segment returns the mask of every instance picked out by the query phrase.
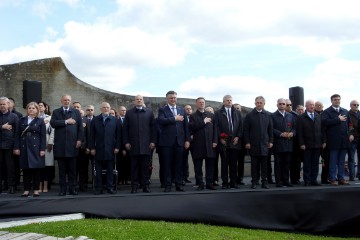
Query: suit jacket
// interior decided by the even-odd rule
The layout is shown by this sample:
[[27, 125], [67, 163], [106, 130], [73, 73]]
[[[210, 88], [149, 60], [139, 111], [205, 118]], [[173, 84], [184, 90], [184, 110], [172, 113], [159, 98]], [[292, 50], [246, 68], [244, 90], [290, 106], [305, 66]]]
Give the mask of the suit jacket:
[[103, 118], [102, 113], [92, 119], [90, 127], [89, 147], [91, 150], [95, 149], [96, 153], [93, 160], [102, 161], [114, 161], [115, 157], [114, 150], [115, 148], [120, 149], [121, 141], [121, 126], [117, 119], [113, 116], [109, 115], [103, 123]]
[[299, 146], [304, 145], [308, 149], [317, 148], [321, 148], [323, 143], [327, 142], [326, 141], [326, 137], [322, 127], [320, 114], [314, 112], [314, 120], [313, 120], [309, 117], [307, 112], [305, 111], [306, 112], [298, 117], [296, 126], [297, 130], [297, 135], [299, 143]]
[[[123, 127], [123, 144], [131, 144], [130, 155], [151, 155], [152, 151], [149, 147], [150, 143], [156, 143], [156, 136], [155, 119], [152, 110], [147, 108], [143, 108], [140, 110], [135, 107], [127, 111]], [[122, 121], [119, 119], [120, 123]]]
[[[241, 149], [241, 145], [243, 128], [243, 124], [241, 116], [241, 112], [237, 110], [233, 107], [231, 107], [231, 114], [233, 129], [232, 133], [229, 132], [229, 125], [226, 110], [224, 106], [223, 107], [215, 112], [215, 119], [217, 127], [218, 135], [219, 139], [221, 133], [224, 133], [230, 136], [231, 135], [232, 136], [229, 142], [230, 142], [230, 146], [228, 147], [232, 148]], [[232, 140], [236, 137], [240, 138], [237, 145], [232, 145], [233, 141]]]
[[258, 112], [255, 107], [251, 112], [246, 115], [244, 122], [244, 133], [243, 133], [245, 144], [250, 144], [251, 146], [249, 153], [252, 156], [267, 156], [269, 152], [268, 145], [269, 143], [273, 143], [273, 125], [272, 120], [271, 113], [263, 109], [262, 112]]
[[[272, 118], [273, 125], [274, 131], [273, 129], [274, 138], [273, 153], [288, 152], [292, 152], [293, 150], [293, 140], [296, 136], [296, 123], [294, 118], [291, 113], [285, 112], [283, 118], [283, 116], [278, 110], [271, 114]], [[293, 134], [293, 138], [288, 139], [280, 136], [283, 132], [292, 132]]]
[[[193, 135], [193, 138], [191, 144], [192, 145], [191, 149], [192, 159], [216, 158], [215, 150], [212, 146], [213, 143], [218, 143], [218, 136], [217, 132], [218, 132], [215, 119], [215, 115], [209, 112], [203, 112], [197, 111], [190, 116], [189, 127], [190, 131]], [[205, 116], [211, 118], [211, 122], [206, 124], [205, 125], [204, 121]]]
[[[338, 113], [331, 105], [329, 108], [325, 109], [323, 113], [321, 114], [322, 124], [326, 129], [326, 133], [327, 145], [328, 149], [332, 149], [336, 150], [337, 149], [350, 148], [349, 133], [349, 128], [350, 118], [347, 110], [341, 107]], [[347, 121], [340, 121], [339, 114], [347, 116]]]
[[158, 115], [159, 139], [158, 146], [165, 147], [174, 146], [175, 142], [179, 146], [184, 146], [186, 140], [190, 142], [190, 136], [188, 127], [188, 123], [186, 120], [186, 115], [184, 109], [178, 106], [177, 107], [177, 114], [184, 117], [184, 121], [175, 121], [175, 117], [174, 117], [172, 112], [168, 105], [159, 108]]
[[20, 130], [21, 134], [18, 140], [20, 142], [19, 147], [20, 145], [20, 154], [19, 161], [21, 169], [38, 168], [45, 168], [45, 157], [40, 157], [40, 151], [45, 151], [46, 145], [46, 129], [44, 120], [41, 118], [34, 118], [28, 125], [28, 117], [26, 116], [21, 118], [19, 122]]
[[[61, 157], [77, 157], [78, 153], [78, 149], [76, 147], [76, 141], [82, 141], [83, 137], [83, 133], [82, 120], [80, 113], [77, 109], [69, 108], [68, 114], [67, 112], [66, 115], [62, 107], [54, 110], [50, 121], [50, 125], [55, 129], [54, 148], [54, 158]], [[70, 119], [68, 118], [72, 118], [77, 122], [71, 125], [69, 124], [65, 124], [65, 120]]]

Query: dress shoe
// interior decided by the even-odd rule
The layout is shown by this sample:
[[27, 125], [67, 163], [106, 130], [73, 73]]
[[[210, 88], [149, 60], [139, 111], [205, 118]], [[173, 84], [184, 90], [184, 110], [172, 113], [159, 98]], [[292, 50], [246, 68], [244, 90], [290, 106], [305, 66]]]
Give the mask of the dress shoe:
[[164, 192], [171, 192], [171, 188], [172, 187], [169, 186], [165, 187]]
[[176, 191], [184, 192], [184, 188], [181, 186], [177, 186], [176, 189]]
[[252, 183], [251, 187], [252, 189], [256, 189], [257, 185], [256, 183]]
[[219, 186], [218, 181], [214, 181], [213, 186]]
[[234, 184], [231, 184], [230, 187], [232, 189], [239, 189], [238, 185]]
[[96, 190], [94, 193], [94, 195], [99, 195], [103, 194], [103, 191], [101, 190]]
[[225, 183], [225, 184], [222, 185], [222, 189], [228, 189], [229, 187], [229, 185]]
[[25, 194], [25, 193], [20, 196], [22, 197], [29, 197], [29, 193]]
[[276, 183], [276, 187], [283, 187], [283, 184], [281, 182], [277, 182], [279, 183]]
[[8, 192], [10, 194], [15, 194], [15, 187], [11, 186], [10, 185]]
[[304, 182], [304, 186], [310, 186], [312, 185], [308, 182]]
[[108, 189], [107, 192], [109, 194], [116, 194], [116, 191], [112, 189]]
[[215, 185], [209, 184], [207, 184], [206, 187], [206, 189], [211, 190], [215, 190], [217, 189], [213, 186]]
[[73, 191], [69, 191], [69, 195], [78, 195], [78, 192], [74, 190]]
[[289, 187], [293, 187], [293, 185], [289, 183], [285, 183], [284, 186]]
[[354, 177], [350, 177], [349, 180], [350, 181], [355, 181], [355, 178]]
[[339, 184], [334, 180], [329, 182], [331, 183], [330, 184], [333, 186], [337, 186]]
[[137, 186], [133, 186], [131, 190], [131, 193], [134, 194], [138, 192], [138, 187]]
[[33, 197], [40, 197], [40, 194], [39, 193], [35, 194], [34, 192]]
[[261, 187], [265, 189], [269, 189], [268, 185], [264, 183], [262, 183]]
[[143, 188], [143, 192], [146, 193], [150, 193], [151, 191], [149, 185], [147, 185]]
[[339, 181], [339, 185], [350, 185], [350, 183], [344, 179], [343, 179]]
[[299, 180], [294, 180], [296, 181], [291, 181], [291, 184], [297, 185], [301, 183], [300, 182]]
[[316, 181], [315, 182], [311, 182], [311, 186], [321, 186], [321, 184]]
[[205, 186], [204, 187], [204, 183], [202, 183], [198, 186], [197, 190], [200, 191], [204, 190]]
[[326, 181], [322, 180], [321, 183], [322, 184], [330, 184], [332, 182], [327, 180]]
[[185, 180], [185, 183], [192, 183], [192, 182], [189, 178], [185, 178], [184, 182]]
[[66, 196], [66, 192], [59, 192], [58, 196]]
[[247, 185], [242, 181], [240, 181], [239, 183], [238, 181], [238, 185]]
[[271, 177], [268, 181], [268, 184], [275, 184], [275, 183]]

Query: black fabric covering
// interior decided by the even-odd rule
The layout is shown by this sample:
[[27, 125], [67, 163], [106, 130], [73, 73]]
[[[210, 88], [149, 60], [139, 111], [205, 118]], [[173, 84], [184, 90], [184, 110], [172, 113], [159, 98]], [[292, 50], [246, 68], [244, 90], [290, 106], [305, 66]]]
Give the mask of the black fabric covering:
[[167, 221], [201, 223], [227, 226], [273, 230], [339, 236], [360, 236], [360, 229], [358, 225], [360, 221], [360, 210], [358, 206], [360, 194], [358, 185], [349, 187], [332, 187], [287, 189], [251, 190], [188, 192], [182, 193], [174, 192], [166, 194], [162, 193], [141, 194], [91, 195], [85, 195], [61, 197], [53, 196], [23, 199], [19, 197], [7, 198], [0, 197], [0, 219], [9, 218], [77, 213], [84, 213], [88, 217], [150, 220], [163, 220]]

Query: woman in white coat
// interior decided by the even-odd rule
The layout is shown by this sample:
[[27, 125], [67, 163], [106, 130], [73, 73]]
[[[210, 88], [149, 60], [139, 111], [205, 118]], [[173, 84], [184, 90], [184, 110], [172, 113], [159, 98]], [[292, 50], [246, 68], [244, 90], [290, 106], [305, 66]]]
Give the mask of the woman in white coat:
[[54, 166], [53, 146], [54, 144], [54, 130], [50, 125], [50, 121], [51, 117], [52, 116], [45, 113], [47, 105], [45, 102], [40, 102], [38, 103], [40, 110], [40, 118], [43, 118], [46, 125], [46, 141], [45, 162], [45, 168], [43, 169], [42, 176], [40, 184], [40, 191], [45, 193], [48, 192], [49, 188], [49, 182], [51, 182], [52, 178], [52, 173]]

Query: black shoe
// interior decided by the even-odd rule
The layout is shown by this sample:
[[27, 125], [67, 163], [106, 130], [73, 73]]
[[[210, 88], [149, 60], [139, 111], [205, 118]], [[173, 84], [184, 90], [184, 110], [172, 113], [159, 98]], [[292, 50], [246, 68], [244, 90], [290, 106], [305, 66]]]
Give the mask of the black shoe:
[[218, 181], [214, 181], [213, 186], [219, 186]]
[[33, 197], [40, 197], [40, 194], [35, 194], [34, 192]]
[[164, 192], [171, 192], [171, 187], [170, 186], [166, 186], [164, 190]]
[[290, 183], [295, 185], [300, 184], [300, 181], [298, 180], [294, 181], [290, 181], [292, 182]]
[[143, 192], [146, 193], [150, 193], [151, 191], [148, 185], [147, 185], [143, 188]]
[[78, 192], [74, 190], [72, 191], [71, 192], [70, 190], [69, 195], [78, 195]]
[[312, 185], [308, 182], [304, 182], [304, 186], [310, 186]]
[[181, 186], [177, 186], [176, 189], [176, 191], [184, 192], [184, 188]]
[[268, 185], [264, 183], [262, 183], [261, 187], [265, 189], [269, 189]]
[[116, 191], [112, 189], [108, 189], [107, 192], [109, 194], [116, 194]]
[[239, 189], [239, 187], [235, 184], [231, 184], [230, 187], [232, 189]]
[[21, 197], [29, 197], [29, 193], [25, 194], [22, 194]]
[[184, 183], [192, 183], [192, 181], [188, 178], [187, 177], [184, 181], [186, 182]]
[[268, 184], [274, 184], [276, 183], [272, 180], [274, 179], [269, 179], [268, 182]]
[[204, 183], [202, 183], [198, 186], [197, 190], [200, 191], [204, 190], [205, 186], [204, 187]]
[[11, 186], [10, 185], [8, 193], [11, 194], [15, 194], [15, 187]]
[[324, 181], [322, 179], [321, 184], [330, 184], [330, 182], [328, 180]]
[[229, 187], [230, 186], [226, 183], [222, 185], [222, 189], [228, 189]]
[[133, 187], [132, 188], [131, 193], [134, 194], [138, 192], [138, 188], [135, 186]]
[[257, 185], [256, 183], [252, 183], [251, 187], [252, 189], [256, 189]]
[[93, 193], [96, 195], [100, 195], [103, 194], [103, 191], [101, 190], [97, 190]]
[[241, 181], [237, 184], [240, 185], [247, 185], [242, 181]]
[[215, 185], [209, 184], [207, 184], [206, 187], [206, 189], [211, 190], [215, 190], [217, 189], [213, 186]]
[[279, 182], [280, 183], [276, 183], [276, 187], [283, 187], [283, 184]]
[[256, 181], [255, 183], [256, 185], [260, 185], [259, 181]]
[[354, 177], [350, 177], [349, 180], [350, 181], [355, 181]]
[[285, 183], [284, 186], [289, 187], [293, 187], [293, 185], [289, 183]]
[[59, 192], [58, 196], [66, 196], [66, 192]]

